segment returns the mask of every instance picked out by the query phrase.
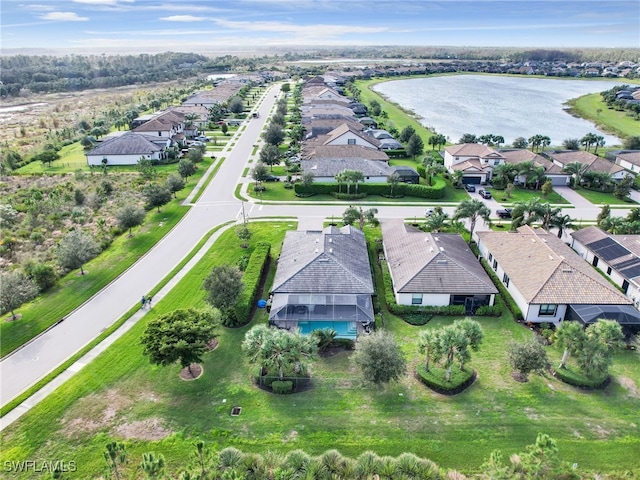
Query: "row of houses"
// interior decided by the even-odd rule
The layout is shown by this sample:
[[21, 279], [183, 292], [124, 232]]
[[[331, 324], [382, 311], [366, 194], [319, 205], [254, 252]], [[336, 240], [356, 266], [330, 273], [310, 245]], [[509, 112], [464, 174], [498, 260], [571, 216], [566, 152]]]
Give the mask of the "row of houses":
[[[569, 185], [572, 174], [565, 171], [565, 167], [569, 164], [577, 162], [587, 166], [587, 172], [609, 173], [614, 181], [618, 181], [629, 175], [635, 176], [635, 172], [640, 172], [640, 150], [634, 151], [621, 151], [609, 160], [583, 150], [551, 150], [538, 153], [525, 149], [496, 149], [482, 144], [470, 143], [447, 146], [444, 152], [444, 165], [450, 172], [459, 171], [463, 172], [462, 182], [466, 184], [481, 184], [490, 183], [493, 171], [500, 164], [518, 164], [524, 162], [533, 162], [534, 167], [544, 167], [544, 175], [551, 180], [554, 186], [564, 186]], [[525, 183], [525, 177], [517, 177], [516, 180]]]
[[199, 131], [209, 120], [209, 110], [212, 106], [225, 102], [236, 94], [249, 82], [261, 83], [265, 76], [256, 74], [251, 76], [235, 76], [217, 83], [215, 88], [197, 92], [183, 100], [180, 106], [171, 106], [162, 111], [140, 116], [131, 122], [132, 130], [113, 133], [106, 137], [93, 149], [86, 154], [88, 166], [115, 165], [136, 165], [141, 158], [158, 161], [165, 159], [169, 148], [184, 148], [187, 144], [187, 139], [197, 136]]
[[[574, 233], [575, 251], [554, 235], [544, 230], [524, 226], [513, 232], [486, 231], [477, 233], [480, 256], [494, 272], [521, 312], [525, 322], [558, 324], [566, 320], [575, 320], [587, 325], [604, 318], [616, 320], [625, 327], [637, 329], [640, 325], [640, 235], [617, 238], [592, 227]], [[273, 284], [269, 323], [280, 328], [299, 329], [305, 334], [321, 328], [333, 328], [341, 338], [353, 338], [372, 329], [374, 321], [373, 297], [375, 293], [365, 239], [361, 231], [351, 226], [339, 228], [331, 226], [319, 231], [291, 231], [286, 233]], [[382, 220], [383, 256], [392, 280], [394, 298], [399, 305], [429, 306], [464, 305], [468, 314], [473, 314], [479, 306], [494, 305], [498, 289], [480, 262], [460, 235], [426, 233], [399, 220]], [[599, 265], [620, 289], [616, 287], [591, 266]]]

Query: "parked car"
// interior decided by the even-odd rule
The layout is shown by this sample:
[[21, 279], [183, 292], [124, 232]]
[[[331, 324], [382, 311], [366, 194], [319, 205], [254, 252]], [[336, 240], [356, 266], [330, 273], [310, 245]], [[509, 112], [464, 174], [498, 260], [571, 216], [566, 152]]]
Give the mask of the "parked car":
[[432, 208], [428, 208], [425, 212], [425, 216], [428, 217], [429, 217], [434, 213], [434, 209]]
[[476, 190], [475, 185], [473, 184], [467, 184], [466, 183], [465, 188], [468, 192], [475, 192]]
[[482, 189], [481, 188], [478, 192], [481, 197], [485, 199], [491, 199], [492, 197], [490, 192], [486, 190]]
[[201, 146], [205, 146], [205, 142], [204, 144], [202, 141], [195, 141], [191, 143], [191, 146], [195, 146], [197, 147]]
[[512, 216], [512, 209], [510, 208], [506, 208], [504, 209], [500, 209], [496, 210], [496, 213], [498, 217], [503, 218], [511, 218]]
[[196, 141], [207, 142], [211, 140], [211, 138], [204, 135], [198, 135], [200, 136], [196, 136], [195, 139]]
[[263, 181], [268, 182], [276, 182], [280, 181], [280, 178], [276, 176], [272, 175], [268, 175], [263, 178]]

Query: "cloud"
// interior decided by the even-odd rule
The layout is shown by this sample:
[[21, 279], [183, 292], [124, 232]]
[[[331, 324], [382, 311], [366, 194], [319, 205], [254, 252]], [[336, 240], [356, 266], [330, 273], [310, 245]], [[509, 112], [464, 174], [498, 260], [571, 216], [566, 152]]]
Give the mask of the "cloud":
[[172, 15], [174, 16], [162, 17], [161, 16], [160, 20], [177, 22], [196, 22], [203, 21], [207, 19], [206, 17], [198, 17], [190, 15]]
[[45, 14], [39, 17], [45, 20], [60, 21], [86, 21], [90, 19], [86, 17], [80, 17], [74, 12], [51, 12]]
[[[75, 3], [85, 4], [96, 5], [103, 5], [114, 6], [118, 4], [120, 0], [71, 0]], [[131, 1], [129, 0], [124, 0], [127, 1]]]
[[236, 30], [249, 31], [275, 32], [293, 34], [300, 34], [305, 36], [324, 35], [361, 34], [387, 32], [391, 29], [383, 26], [379, 27], [371, 27], [348, 25], [334, 25], [326, 24], [304, 25], [297, 25], [289, 23], [279, 22], [258, 22], [238, 21], [217, 20], [213, 21], [220, 26]]

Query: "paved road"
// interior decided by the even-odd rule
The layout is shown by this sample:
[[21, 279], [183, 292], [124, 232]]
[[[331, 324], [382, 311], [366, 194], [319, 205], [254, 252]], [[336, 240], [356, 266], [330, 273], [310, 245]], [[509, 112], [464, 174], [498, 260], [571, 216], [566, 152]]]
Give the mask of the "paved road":
[[[275, 103], [279, 86], [272, 86], [266, 93], [258, 109], [261, 118], [247, 121], [246, 128], [212, 181], [197, 202], [174, 229], [132, 267], [53, 328], [16, 352], [0, 361], [0, 405], [4, 405], [54, 369], [96, 337], [139, 301], [140, 297], [150, 291], [188, 254], [204, 235], [217, 225], [240, 218], [242, 213], [242, 203], [235, 198], [234, 190], [237, 183], [250, 181], [241, 176], [256, 144], [260, 143], [260, 133]], [[324, 220], [331, 215], [340, 218], [345, 205], [316, 205], [312, 204], [278, 205], [245, 203], [245, 213], [250, 218], [285, 216], [298, 217], [300, 229], [321, 229]], [[380, 218], [423, 218], [425, 207], [421, 206], [377, 206]], [[578, 207], [564, 210], [574, 218], [595, 218], [600, 209], [586, 202]], [[492, 200], [487, 202], [493, 213], [500, 205]], [[480, 220], [475, 228], [477, 232], [488, 228]], [[447, 213], [452, 214], [455, 206], [444, 207]], [[615, 210], [625, 216], [627, 210]]]

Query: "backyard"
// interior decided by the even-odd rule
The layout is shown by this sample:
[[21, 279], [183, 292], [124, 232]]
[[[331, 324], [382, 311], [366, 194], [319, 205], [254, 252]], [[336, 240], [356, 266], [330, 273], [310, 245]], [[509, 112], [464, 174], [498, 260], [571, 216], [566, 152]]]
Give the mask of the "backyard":
[[[251, 383], [256, 369], [249, 366], [239, 347], [246, 331], [253, 325], [266, 322], [266, 311], [259, 309], [251, 325], [235, 329], [219, 328], [219, 346], [204, 357], [204, 376], [191, 383], [178, 379], [179, 366], [155, 367], [141, 353], [139, 338], [150, 317], [184, 307], [203, 307], [205, 294], [200, 285], [213, 266], [224, 263], [234, 264], [260, 240], [272, 243], [272, 262], [266, 285], [270, 285], [285, 230], [296, 228], [295, 222], [268, 222], [249, 225], [253, 233], [249, 249], [242, 249], [232, 229], [224, 233], [200, 263], [128, 333], [18, 422], [2, 432], [2, 462], [13, 460], [63, 458], [77, 462], [79, 478], [98, 477], [104, 468], [103, 449], [110, 438], [125, 439], [131, 459], [139, 459], [144, 452], [153, 451], [165, 455], [169, 472], [182, 465], [194, 439], [198, 437], [217, 449], [233, 446], [247, 452], [290, 451], [298, 447], [316, 455], [332, 447], [351, 457], [370, 449], [381, 455], [412, 452], [435, 461], [441, 467], [454, 468], [465, 473], [476, 472], [492, 450], [499, 448], [508, 456], [534, 441], [538, 432], [545, 432], [557, 440], [562, 458], [578, 465], [579, 470], [618, 471], [637, 469], [636, 453], [640, 447], [637, 412], [640, 378], [637, 356], [629, 350], [617, 355], [612, 369], [613, 381], [605, 390], [588, 392], [568, 386], [550, 376], [533, 376], [528, 384], [514, 382], [504, 358], [507, 340], [531, 337], [531, 330], [513, 321], [509, 315], [498, 318], [479, 318], [485, 333], [484, 343], [468, 364], [479, 372], [476, 383], [458, 396], [449, 397], [433, 393], [413, 377], [414, 367], [425, 359], [417, 351], [416, 333], [452, 322], [453, 318], [435, 317], [424, 327], [411, 326], [395, 316], [384, 313], [384, 327], [395, 334], [410, 365], [408, 373], [399, 383], [380, 389], [361, 385], [349, 361], [350, 352], [343, 351], [313, 363], [313, 389], [299, 394], [277, 396], [259, 389]], [[378, 229], [365, 227], [369, 242], [380, 235]], [[232, 406], [242, 406], [241, 416], [229, 416]], [[553, 346], [548, 351], [555, 361], [562, 353]]]

